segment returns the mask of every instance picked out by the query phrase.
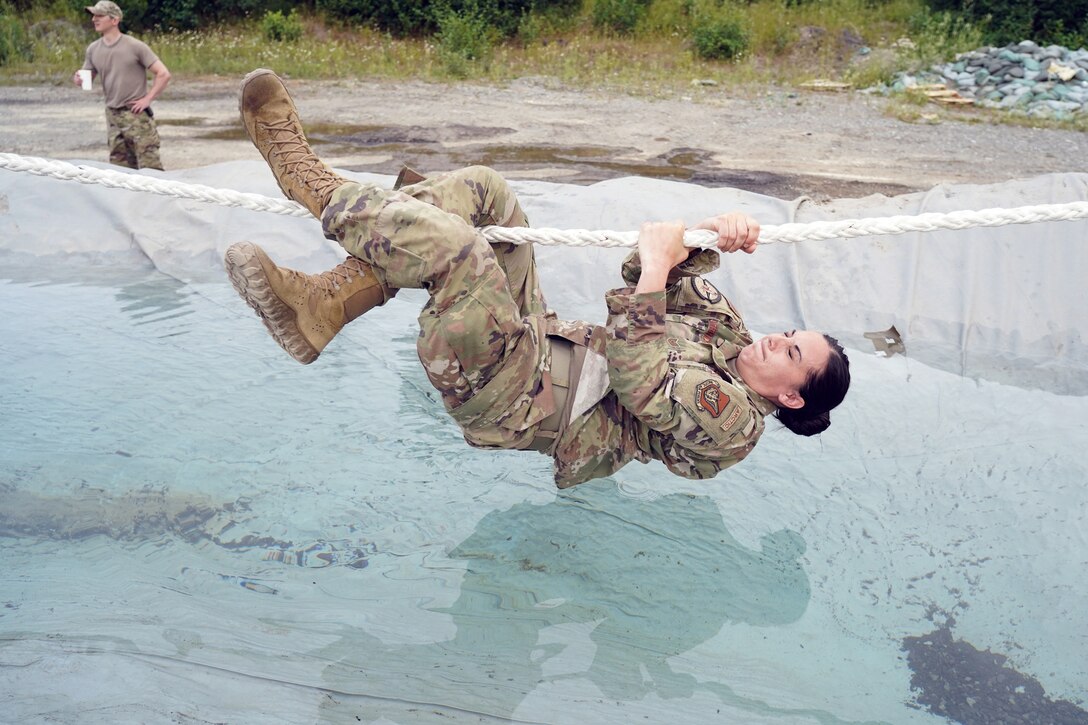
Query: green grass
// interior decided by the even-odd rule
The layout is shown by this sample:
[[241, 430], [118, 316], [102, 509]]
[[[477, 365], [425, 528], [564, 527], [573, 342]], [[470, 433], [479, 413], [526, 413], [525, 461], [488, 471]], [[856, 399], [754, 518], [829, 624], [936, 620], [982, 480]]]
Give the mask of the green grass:
[[885, 101], [884, 114], [908, 123], [927, 124], [933, 125], [945, 122], [955, 122], [985, 125], [1005, 125], [1035, 128], [1044, 128], [1082, 132], [1088, 132], [1088, 114], [1082, 113], [1067, 118], [1041, 118], [1017, 111], [1006, 111], [969, 106], [965, 107], [946, 106], [928, 99], [924, 94], [916, 92], [908, 92], [890, 97]]
[[[524, 35], [490, 45], [488, 62], [470, 64], [466, 77], [496, 83], [527, 75], [544, 76], [575, 85], [629, 86], [636, 92], [656, 92], [688, 86], [693, 78], [713, 79], [721, 83], [800, 82], [817, 77], [840, 77], [848, 72], [856, 45], [845, 44], [844, 38], [855, 38], [874, 48], [890, 44], [907, 32], [911, 18], [922, 11], [922, 0], [890, 0], [884, 4], [864, 0], [816, 0], [789, 6], [782, 0], [761, 0], [733, 9], [745, 18], [751, 31], [750, 50], [734, 62], [699, 60], [692, 51], [692, 30], [698, 8], [714, 6], [715, 0], [655, 0], [632, 36], [614, 36], [593, 31], [587, 2], [582, 14], [567, 18], [534, 17], [523, 23]], [[439, 38], [396, 39], [370, 29], [341, 29], [324, 23], [319, 17], [304, 17], [302, 42], [279, 42], [267, 40], [260, 18], [235, 26], [192, 32], [141, 35], [177, 74], [189, 75], [235, 75], [264, 64], [296, 78], [419, 78], [439, 81], [466, 75], [464, 67], [452, 74]], [[82, 16], [68, 15], [62, 19], [22, 18], [29, 26], [65, 22], [76, 32], [65, 38], [50, 37], [35, 45], [33, 58], [12, 60], [0, 68], [0, 79], [66, 81], [74, 66], [81, 62], [83, 47], [95, 37]], [[799, 31], [808, 25], [824, 29], [819, 43], [806, 39]]]
[[[732, 62], [698, 59], [691, 38], [696, 15], [716, 11], [720, 0], [654, 0], [632, 35], [621, 36], [593, 31], [588, 0], [581, 13], [563, 18], [532, 16], [523, 21], [520, 35], [476, 44], [471, 26], [431, 38], [397, 38], [366, 28], [341, 28], [314, 16], [301, 16], [302, 38], [299, 42], [269, 40], [262, 19], [195, 32], [153, 33], [139, 36], [153, 47], [177, 77], [239, 76], [257, 67], [268, 67], [296, 79], [418, 79], [443, 82], [465, 80], [499, 84], [527, 76], [549, 79], [559, 85], [596, 88], [653, 97], [714, 93], [757, 94], [768, 85], [792, 86], [817, 78], [847, 81], [860, 88], [889, 80], [897, 70], [913, 70], [952, 59], [956, 53], [979, 48], [981, 35], [976, 29], [926, 10], [923, 0], [811, 0], [794, 4], [781, 0], [757, 0], [731, 8], [750, 29], [748, 50]], [[33, 43], [28, 58], [10, 54], [0, 69], [0, 83], [67, 83], [94, 35], [85, 19], [73, 12], [59, 18], [18, 16]], [[1079, 128], [1080, 120], [1068, 122], [1029, 119], [1033, 125]], [[692, 83], [713, 80], [712, 91]], [[910, 106], [907, 98], [890, 106]], [[987, 110], [991, 117], [1008, 116]]]

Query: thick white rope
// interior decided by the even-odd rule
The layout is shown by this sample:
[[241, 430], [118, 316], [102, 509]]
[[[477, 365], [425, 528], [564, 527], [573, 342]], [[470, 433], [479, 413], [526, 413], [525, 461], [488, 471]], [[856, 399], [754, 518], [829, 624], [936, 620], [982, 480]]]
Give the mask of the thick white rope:
[[[761, 227], [760, 244], [785, 243], [933, 231], [1069, 220], [1088, 218], [1088, 201], [1066, 203], [914, 215], [770, 225]], [[174, 197], [289, 216], [307, 217], [311, 214], [298, 203], [288, 200], [129, 173], [76, 165], [49, 159], [0, 153], [0, 168], [55, 178]], [[531, 243], [545, 245], [620, 247], [637, 247], [638, 231], [625, 232], [526, 228], [485, 227], [481, 231], [490, 242]], [[692, 248], [715, 247], [716, 234], [702, 230], [691, 230], [685, 234], [685, 245]]]
[[167, 180], [136, 174], [76, 165], [61, 161], [6, 153], [0, 153], [0, 167], [13, 171], [89, 184], [101, 185], [105, 187], [147, 192], [178, 198], [196, 200], [231, 207], [238, 207], [290, 216], [306, 217], [311, 215], [303, 206], [291, 201], [271, 198], [256, 194], [212, 188], [208, 186]]

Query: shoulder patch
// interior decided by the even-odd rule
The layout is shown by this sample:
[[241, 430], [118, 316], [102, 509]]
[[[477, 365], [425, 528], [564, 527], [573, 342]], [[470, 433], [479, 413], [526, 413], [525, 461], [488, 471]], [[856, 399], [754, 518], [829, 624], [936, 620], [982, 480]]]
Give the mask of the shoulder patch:
[[731, 448], [740, 445], [756, 431], [760, 417], [753, 409], [743, 390], [733, 385], [701, 366], [691, 365], [676, 366], [676, 377], [669, 391], [673, 400], [686, 411], [689, 418], [688, 426], [697, 426], [698, 432], [682, 426], [683, 435], [692, 440], [691, 436], [704, 435], [717, 446]]
[[722, 300], [723, 296], [715, 286], [703, 277], [690, 277], [690, 283], [693, 291], [697, 296], [711, 304], [717, 304]]
[[709, 413], [714, 418], [718, 418], [728, 406], [730, 401], [729, 396], [723, 392], [718, 380], [712, 378], [703, 381], [695, 386], [695, 404], [697, 408]]

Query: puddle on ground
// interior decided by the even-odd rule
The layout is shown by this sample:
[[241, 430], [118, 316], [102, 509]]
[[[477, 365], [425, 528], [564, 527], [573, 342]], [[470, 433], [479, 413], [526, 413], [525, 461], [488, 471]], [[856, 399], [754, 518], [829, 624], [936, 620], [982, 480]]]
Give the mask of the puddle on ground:
[[[487, 141], [514, 132], [509, 128], [449, 124], [438, 127], [329, 124], [305, 125], [305, 133], [319, 154], [346, 156], [363, 151], [371, 155], [380, 152], [380, 158], [369, 158], [365, 164], [343, 164], [347, 170], [396, 175], [405, 164], [425, 173], [475, 164], [487, 165], [513, 178], [524, 177], [587, 185], [614, 178], [633, 176], [673, 180], [712, 187], [731, 187], [784, 199], [808, 196], [818, 200], [858, 197], [876, 193], [892, 196], [918, 190], [910, 186], [890, 183], [877, 183], [814, 176], [730, 169], [720, 166], [709, 149], [677, 148], [653, 157], [644, 157], [640, 149], [628, 146], [566, 145], [553, 144], [513, 145]], [[204, 134], [204, 138], [218, 140], [246, 139], [241, 125]]]
[[160, 118], [156, 118], [156, 124], [160, 126], [172, 126], [195, 127], [201, 126], [207, 124], [208, 120], [201, 117], [180, 117], [178, 118], [170, 118], [164, 119]]

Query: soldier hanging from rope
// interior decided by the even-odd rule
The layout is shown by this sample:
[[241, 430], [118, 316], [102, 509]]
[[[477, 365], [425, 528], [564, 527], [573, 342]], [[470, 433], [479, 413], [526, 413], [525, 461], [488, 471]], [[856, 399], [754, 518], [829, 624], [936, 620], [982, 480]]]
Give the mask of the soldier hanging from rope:
[[326, 236], [339, 242], [351, 256], [320, 276], [277, 267], [257, 244], [239, 243], [226, 250], [225, 265], [236, 290], [257, 313], [277, 343], [300, 363], [312, 363], [345, 325], [392, 298], [400, 288], [426, 288], [430, 297], [419, 316], [418, 355], [430, 380], [469, 444], [478, 447], [542, 451], [552, 457], [556, 484], [563, 488], [613, 473], [630, 461], [659, 460], [678, 476], [707, 479], [745, 458], [763, 432], [765, 416], [773, 414], [792, 432], [810, 436], [828, 428], [830, 410], [842, 401], [849, 385], [849, 362], [837, 340], [817, 332], [796, 330], [753, 339], [736, 310], [703, 275], [717, 268], [720, 252], [755, 251], [760, 225], [741, 212], [712, 217], [695, 226], [718, 234], [718, 248], [694, 252], [683, 246], [684, 225], [680, 222], [646, 223], [640, 230], [637, 248], [621, 266], [626, 287], [607, 292], [608, 323], [604, 326], [560, 320], [546, 308], [530, 244], [488, 243], [477, 227], [528, 225], [511, 187], [491, 168], [472, 167], [426, 179], [406, 169], [392, 191], [340, 178], [311, 152], [290, 94], [275, 73], [259, 69], [242, 82], [240, 107], [244, 126], [287, 197], [304, 205], [321, 221]]

